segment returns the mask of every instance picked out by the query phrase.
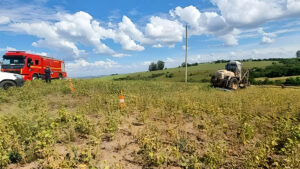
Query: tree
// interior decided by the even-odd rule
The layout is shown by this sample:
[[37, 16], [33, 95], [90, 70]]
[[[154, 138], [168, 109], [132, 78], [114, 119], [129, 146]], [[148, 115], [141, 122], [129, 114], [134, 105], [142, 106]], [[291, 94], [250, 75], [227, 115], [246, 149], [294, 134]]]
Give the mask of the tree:
[[300, 58], [300, 51], [299, 49], [296, 53], [297, 58]]
[[149, 71], [153, 71], [157, 70], [157, 63], [156, 65], [153, 61], [149, 66]]
[[163, 70], [165, 65], [165, 62], [164, 62], [160, 60], [158, 60], [157, 63], [157, 70]]

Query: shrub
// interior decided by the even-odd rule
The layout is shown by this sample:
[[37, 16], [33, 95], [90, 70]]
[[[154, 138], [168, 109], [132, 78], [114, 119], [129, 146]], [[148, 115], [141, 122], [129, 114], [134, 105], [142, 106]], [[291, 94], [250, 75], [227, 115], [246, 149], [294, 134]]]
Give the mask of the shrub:
[[166, 78], [173, 78], [174, 74], [172, 73], [167, 73], [166, 76]]
[[300, 77], [295, 77], [297, 78], [287, 78], [284, 84], [289, 85], [294, 85], [299, 86], [300, 84]]

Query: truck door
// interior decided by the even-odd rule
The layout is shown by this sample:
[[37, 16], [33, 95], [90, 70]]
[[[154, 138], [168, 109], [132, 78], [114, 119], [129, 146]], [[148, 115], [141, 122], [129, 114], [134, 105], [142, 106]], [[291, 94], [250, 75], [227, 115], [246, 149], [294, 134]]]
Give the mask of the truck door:
[[32, 66], [30, 65], [34, 65], [33, 64], [32, 58], [27, 58], [27, 67], [30, 68]]

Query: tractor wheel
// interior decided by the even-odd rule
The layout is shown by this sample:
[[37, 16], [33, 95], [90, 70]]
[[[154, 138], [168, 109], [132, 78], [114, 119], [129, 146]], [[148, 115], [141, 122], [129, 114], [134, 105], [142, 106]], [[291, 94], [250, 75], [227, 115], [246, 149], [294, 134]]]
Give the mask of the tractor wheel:
[[215, 76], [212, 76], [210, 81], [212, 86], [215, 87], [216, 87], [216, 82], [217, 80]]
[[229, 88], [233, 90], [237, 90], [239, 86], [238, 81], [236, 78], [232, 78], [229, 83], [228, 89]]

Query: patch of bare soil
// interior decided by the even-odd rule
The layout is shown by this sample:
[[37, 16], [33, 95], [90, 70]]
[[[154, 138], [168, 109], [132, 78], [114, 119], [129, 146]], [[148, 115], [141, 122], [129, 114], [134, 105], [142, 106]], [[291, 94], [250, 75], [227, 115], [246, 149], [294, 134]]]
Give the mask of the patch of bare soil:
[[73, 97], [70, 95], [48, 95], [47, 97], [43, 99], [48, 105], [50, 110], [53, 111], [54, 111], [62, 107], [66, 108], [70, 111], [74, 111], [79, 107], [77, 106], [82, 105], [89, 101], [91, 99], [88, 97], [82, 97], [84, 96], [78, 97]]
[[119, 129], [114, 136], [113, 140], [107, 139], [103, 139], [101, 146], [101, 161], [105, 160], [110, 164], [118, 164], [123, 167], [126, 168], [134, 169], [138, 169], [142, 168], [139, 162], [135, 161], [134, 156], [139, 150], [139, 146], [138, 146], [136, 138], [140, 131], [141, 132], [144, 127], [144, 124], [138, 122], [136, 114], [136, 112], [129, 117], [125, 119], [119, 127]]
[[21, 165], [23, 164], [13, 164], [8, 166], [8, 169], [34, 169], [38, 168], [39, 164], [39, 162], [35, 161], [36, 162], [32, 162], [27, 164]]

